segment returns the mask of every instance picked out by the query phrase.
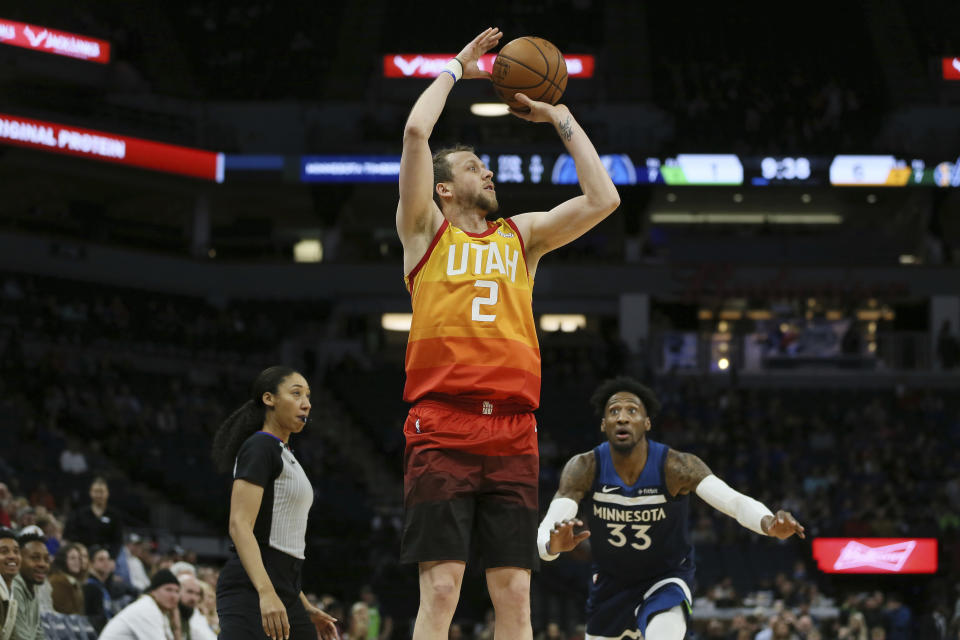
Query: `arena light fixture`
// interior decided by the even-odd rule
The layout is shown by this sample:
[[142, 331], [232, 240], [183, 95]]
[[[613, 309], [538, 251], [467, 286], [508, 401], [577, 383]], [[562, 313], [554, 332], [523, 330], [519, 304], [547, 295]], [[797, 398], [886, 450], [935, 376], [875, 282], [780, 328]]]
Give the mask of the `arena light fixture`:
[[483, 117], [498, 117], [508, 115], [509, 111], [509, 107], [504, 103], [473, 103], [470, 107], [470, 112], [475, 115]]
[[830, 225], [842, 223], [843, 219], [841, 215], [828, 213], [810, 214], [804, 213], [800, 214], [788, 213], [775, 214], [771, 213], [734, 213], [718, 212], [712, 213], [668, 212], [651, 213], [650, 219], [652, 223], [659, 224], [773, 224], [796, 225]]
[[412, 313], [384, 313], [381, 317], [381, 327], [385, 330], [390, 331], [409, 332], [412, 321]]
[[579, 314], [543, 314], [540, 319], [540, 327], [543, 331], [550, 332], [563, 332], [570, 333], [586, 327], [586, 319], [585, 315]]
[[323, 258], [323, 246], [320, 240], [315, 238], [307, 238], [301, 240], [294, 245], [293, 252], [295, 262], [302, 263], [314, 263], [321, 262]]

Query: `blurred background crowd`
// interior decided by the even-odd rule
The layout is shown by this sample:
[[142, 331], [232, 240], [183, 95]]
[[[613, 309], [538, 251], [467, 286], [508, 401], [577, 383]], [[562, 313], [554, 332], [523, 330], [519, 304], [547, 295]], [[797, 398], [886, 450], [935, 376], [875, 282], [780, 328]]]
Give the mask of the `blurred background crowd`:
[[[37, 0], [0, 8], [0, 17], [109, 40], [112, 58], [106, 66], [0, 44], [0, 118], [20, 116], [281, 163], [272, 173], [228, 168], [222, 184], [7, 145], [0, 148], [0, 523], [12, 541], [42, 536], [50, 568], [35, 587], [48, 639], [93, 636], [170, 570], [180, 582], [180, 614], [197, 622], [197, 637], [218, 631], [212, 586], [229, 549], [226, 527], [230, 479], [215, 473], [209, 454], [214, 428], [247, 396], [247, 384], [267, 365], [286, 362], [302, 371], [313, 388], [312, 423], [291, 442], [316, 491], [308, 528], [305, 593], [338, 618], [344, 639], [408, 638], [417, 605], [417, 570], [399, 565], [405, 327], [387, 317], [409, 312], [394, 221], [396, 183], [302, 182], [299, 160], [305, 154], [399, 154], [405, 116], [428, 80], [384, 78], [386, 54], [454, 53], [481, 28], [496, 24], [511, 38], [528, 34], [545, 36], [568, 54], [595, 55], [595, 77], [570, 80], [564, 99], [602, 154], [629, 154], [638, 171], [682, 153], [738, 154], [739, 159], [810, 157], [816, 180], [734, 185], [622, 184], [620, 210], [581, 239], [542, 261], [533, 298], [544, 369], [539, 434], [542, 506], [554, 495], [562, 462], [600, 441], [587, 400], [600, 380], [626, 372], [652, 386], [664, 404], [650, 437], [697, 455], [735, 488], [799, 517], [808, 538], [780, 543], [758, 537], [694, 499], [690, 519], [698, 566], [691, 640], [958, 640], [960, 626], [960, 196], [949, 186], [833, 187], [825, 163], [838, 154], [889, 154], [903, 166], [942, 161], [937, 184], [960, 186], [960, 83], [944, 81], [941, 62], [960, 55], [960, 2], [865, 0], [776, 7], [755, 1], [689, 7], [629, 0], [549, 0], [486, 4], [481, 18], [452, 15], [444, 3], [380, 0], [295, 7], [270, 0], [148, 2]], [[482, 153], [551, 158], [562, 152], [554, 132], [509, 118], [477, 118], [468, 107], [493, 95], [484, 82], [461, 83], [453, 91], [432, 143], [468, 142]], [[935, 538], [940, 554], [935, 574], [826, 574], [813, 558], [811, 540], [820, 537]], [[548, 640], [581, 639], [590, 563], [588, 544], [535, 574], [532, 601], [535, 635]], [[477, 562], [471, 564], [450, 638], [492, 640], [492, 615]], [[551, 206], [576, 192], [527, 177], [526, 183], [498, 183], [504, 215]], [[36, 579], [37, 562], [23, 557], [3, 578]], [[299, 263], [295, 248], [308, 239], [322, 249], [315, 262]]]

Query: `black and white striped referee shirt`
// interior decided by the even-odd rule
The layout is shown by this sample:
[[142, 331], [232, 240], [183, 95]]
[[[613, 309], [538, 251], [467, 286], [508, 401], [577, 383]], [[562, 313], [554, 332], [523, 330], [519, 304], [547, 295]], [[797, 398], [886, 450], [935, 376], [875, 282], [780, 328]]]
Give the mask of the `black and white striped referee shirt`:
[[314, 496], [311, 483], [290, 449], [278, 438], [266, 432], [258, 431], [250, 436], [242, 445], [236, 458], [233, 476], [235, 480], [242, 479], [265, 489], [254, 527], [254, 534], [258, 544], [270, 547], [297, 558], [304, 559], [305, 537], [308, 515]]

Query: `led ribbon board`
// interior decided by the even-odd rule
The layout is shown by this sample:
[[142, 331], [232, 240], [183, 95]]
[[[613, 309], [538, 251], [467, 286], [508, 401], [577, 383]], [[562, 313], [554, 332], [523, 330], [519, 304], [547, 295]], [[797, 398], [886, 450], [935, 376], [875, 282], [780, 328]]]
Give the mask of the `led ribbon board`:
[[219, 182], [223, 181], [224, 155], [220, 153], [162, 143], [110, 133], [24, 118], [0, 113], [0, 143], [25, 147], [47, 152], [75, 156], [169, 173], [184, 175]]
[[[456, 54], [388, 54], [383, 56], [383, 76], [389, 78], [434, 78], [444, 69], [445, 64]], [[593, 78], [595, 67], [595, 60], [593, 55], [575, 55], [563, 55], [569, 78]], [[490, 72], [497, 54], [486, 54], [478, 60], [479, 69]]]
[[13, 21], [0, 18], [0, 43], [43, 52], [105, 64], [110, 61], [110, 43], [104, 40], [78, 34], [50, 29], [46, 27]]

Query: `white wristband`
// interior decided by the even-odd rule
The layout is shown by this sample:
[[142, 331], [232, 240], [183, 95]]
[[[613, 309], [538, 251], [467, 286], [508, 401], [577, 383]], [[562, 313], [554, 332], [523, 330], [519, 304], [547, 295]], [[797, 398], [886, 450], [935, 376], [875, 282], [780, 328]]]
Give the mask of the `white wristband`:
[[696, 494], [716, 509], [734, 518], [743, 526], [761, 535], [767, 535], [762, 529], [762, 520], [765, 515], [774, 515], [765, 505], [750, 497], [736, 491], [719, 478], [712, 474], [702, 480], [696, 488]]
[[447, 62], [443, 70], [443, 71], [448, 72], [454, 77], [455, 82], [460, 80], [463, 75], [463, 64], [455, 57]]
[[548, 511], [538, 529], [537, 544], [540, 557], [547, 562], [556, 559], [560, 553], [549, 553], [547, 547], [550, 540], [550, 533], [556, 523], [573, 518], [577, 515], [578, 504], [570, 498], [563, 497], [552, 500]]

